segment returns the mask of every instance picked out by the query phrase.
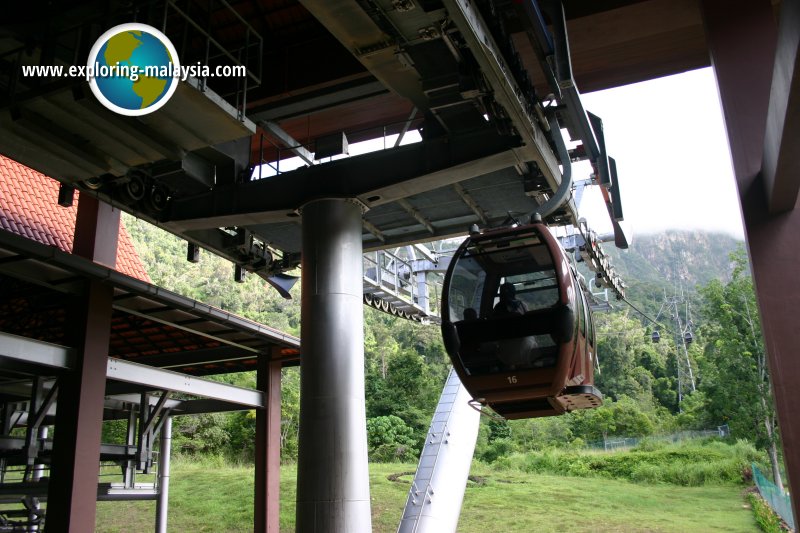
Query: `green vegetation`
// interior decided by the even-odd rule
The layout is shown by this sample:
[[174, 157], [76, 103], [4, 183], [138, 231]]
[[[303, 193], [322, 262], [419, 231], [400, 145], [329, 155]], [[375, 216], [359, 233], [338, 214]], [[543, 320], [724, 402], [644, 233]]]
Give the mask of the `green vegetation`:
[[[489, 524], [510, 533], [547, 532], [686, 532], [693, 531], [756, 532], [757, 528], [753, 515], [743, 504], [740, 485], [728, 483], [701, 487], [681, 487], [669, 484], [642, 484], [616, 479], [570, 477], [561, 475], [535, 475], [476, 463], [472, 470], [472, 480], [468, 485], [458, 529], [460, 533], [485, 533]], [[252, 492], [253, 473], [251, 467], [226, 465], [210, 460], [179, 460], [174, 463], [171, 482], [170, 530], [217, 533], [252, 531]], [[391, 475], [414, 471], [414, 465], [406, 463], [371, 464], [370, 475], [374, 532], [382, 533], [396, 532], [411, 480], [411, 475], [398, 476], [396, 481], [388, 480]], [[150, 502], [100, 502], [98, 506], [97, 533], [125, 533], [151, 530], [154, 518], [154, 504]], [[293, 532], [296, 467], [288, 465], [281, 470], [281, 531]]]
[[732, 445], [716, 440], [688, 441], [675, 445], [654, 441], [646, 441], [638, 447], [626, 452], [611, 453], [580, 450], [567, 450], [555, 448], [524, 454], [519, 453], [500, 457], [493, 465], [498, 468], [517, 470], [530, 473], [618, 479], [642, 483], [666, 483], [682, 486], [699, 486], [742, 483], [752, 461], [764, 461], [764, 454], [758, 452], [752, 444], [742, 441]]
[[779, 516], [773, 511], [762, 497], [757, 492], [751, 492], [746, 496], [753, 510], [753, 514], [760, 529], [766, 533], [780, 533], [786, 530], [781, 527], [782, 522]]
[[[677, 359], [684, 351], [665, 330], [659, 344], [650, 342], [651, 325], [621, 302], [613, 313], [595, 314], [600, 370], [595, 379], [606, 400], [600, 408], [549, 418], [506, 422], [483, 418], [475, 454], [478, 464], [473, 470], [480, 482], [469, 486], [460, 531], [486, 531], [486, 521], [501, 516], [508, 531], [753, 531], [753, 517], [742, 509], [742, 475], [751, 460], [763, 466], [780, 485], [779, 429], [776, 425], [756, 303], [744, 253], [730, 237], [674, 231], [665, 235], [640, 238], [628, 252], [613, 251], [615, 263], [629, 287], [628, 298], [654, 317], [665, 294], [680, 288], [688, 293], [694, 313], [694, 342], [686, 346], [698, 387], [678, 404]], [[365, 307], [365, 364], [369, 451], [372, 462], [373, 513], [377, 531], [395, 531], [408, 485], [386, 481], [386, 475], [413, 470], [410, 465], [420, 450], [449, 365], [438, 328], [404, 321]], [[175, 418], [173, 450], [187, 458], [176, 465], [174, 483], [176, 530], [229, 531], [248, 530], [255, 413], [241, 412]], [[126, 218], [127, 226], [154, 282], [167, 288], [299, 336], [299, 285], [292, 290], [295, 299], [286, 301], [254, 275], [241, 284], [234, 283], [231, 264], [206, 252], [197, 265], [185, 262], [185, 243], [140, 221]], [[281, 526], [291, 531], [299, 412], [299, 369], [283, 370], [281, 454], [285, 467]], [[663, 444], [653, 437], [680, 431], [713, 428], [727, 424], [732, 435], [724, 441], [704, 441], [675, 446]], [[586, 450], [623, 437], [645, 439], [636, 448], [624, 453], [599, 453]], [[102, 514], [105, 531], [136, 531], [124, 525], [132, 516]], [[254, 375], [247, 373], [216, 377], [229, 383], [253, 387]], [[212, 456], [243, 466], [205, 469]], [[107, 423], [106, 439], [120, 438], [120, 428]], [[224, 487], [218, 502], [211, 494]]]

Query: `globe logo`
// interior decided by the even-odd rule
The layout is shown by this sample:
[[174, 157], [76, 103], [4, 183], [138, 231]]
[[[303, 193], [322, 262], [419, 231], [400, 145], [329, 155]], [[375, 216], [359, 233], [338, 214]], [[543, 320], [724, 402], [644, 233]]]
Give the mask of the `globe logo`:
[[87, 64], [92, 92], [105, 107], [119, 114], [130, 116], [139, 116], [151, 113], [164, 106], [176, 90], [179, 80], [180, 66], [176, 51], [172, 43], [163, 33], [148, 25], [137, 23], [128, 23], [113, 27], [100, 36], [90, 51]]

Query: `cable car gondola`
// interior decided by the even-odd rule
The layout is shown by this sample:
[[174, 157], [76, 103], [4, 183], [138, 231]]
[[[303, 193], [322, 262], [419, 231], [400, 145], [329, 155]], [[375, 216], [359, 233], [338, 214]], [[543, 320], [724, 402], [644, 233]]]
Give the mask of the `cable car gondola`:
[[551, 416], [577, 409], [598, 407], [602, 402], [602, 395], [593, 385], [595, 357], [594, 330], [589, 309], [574, 270], [557, 240], [542, 222], [522, 226], [488, 231], [471, 235], [459, 248], [449, 266], [443, 288], [442, 330], [445, 347], [463, 384], [476, 400], [509, 419]]

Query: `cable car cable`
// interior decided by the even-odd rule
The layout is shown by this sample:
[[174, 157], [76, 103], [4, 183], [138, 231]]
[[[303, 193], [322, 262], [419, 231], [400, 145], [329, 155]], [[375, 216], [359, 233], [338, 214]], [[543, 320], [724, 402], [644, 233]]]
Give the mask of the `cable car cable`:
[[624, 297], [620, 299], [627, 304], [635, 311], [652, 323], [662, 329], [669, 331], [669, 329], [655, 319], [652, 318], [638, 308], [628, 300]]
[[[625, 297], [621, 299], [626, 303], [633, 309], [649, 321], [657, 326], [662, 329], [666, 331], [672, 332], [674, 335], [675, 330], [665, 326], [659, 322], [655, 319], [653, 319], [639, 309], [629, 301]], [[681, 332], [685, 340], [686, 333], [692, 334], [688, 328], [685, 332]], [[693, 341], [691, 340], [685, 341], [687, 344]]]

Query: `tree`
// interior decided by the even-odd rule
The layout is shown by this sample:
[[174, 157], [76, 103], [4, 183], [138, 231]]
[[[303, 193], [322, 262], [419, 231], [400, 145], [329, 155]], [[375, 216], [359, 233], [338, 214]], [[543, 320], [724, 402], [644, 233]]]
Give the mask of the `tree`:
[[782, 486], [778, 455], [778, 430], [760, 323], [752, 280], [747, 270], [747, 259], [744, 251], [741, 247], [729, 257], [734, 265], [732, 276], [729, 282], [724, 284], [716, 280], [711, 281], [700, 291], [705, 299], [703, 311], [706, 317], [704, 333], [709, 340], [705, 351], [702, 387], [707, 396], [709, 414], [721, 423], [726, 423], [730, 426], [732, 434], [754, 439], [759, 446], [767, 448], [776, 485]]
[[297, 460], [300, 413], [300, 370], [296, 367], [282, 370], [281, 391], [281, 429], [280, 433], [281, 451], [281, 458], [285, 463]]
[[418, 456], [418, 451], [415, 447], [415, 441], [412, 428], [405, 424], [403, 420], [393, 415], [370, 418], [367, 421], [368, 445], [370, 460], [381, 462], [402, 461], [412, 460]]
[[664, 407], [672, 408], [669, 402], [670, 396], [663, 388], [672, 384], [670, 380], [662, 380], [665, 376], [667, 356], [664, 352], [664, 344], [655, 345], [650, 342], [650, 337], [639, 321], [630, 317], [627, 312], [598, 316], [597, 332], [598, 342], [597, 349], [600, 371], [595, 377], [596, 385], [606, 398], [613, 400], [626, 396], [639, 400], [645, 404], [654, 404], [654, 394], [658, 392], [657, 400], [665, 400]]
[[575, 411], [570, 414], [572, 421], [572, 434], [587, 441], [605, 440], [608, 436], [641, 437], [653, 434], [655, 427], [650, 417], [642, 408], [638, 402], [626, 396], [622, 396], [619, 400], [606, 402], [597, 409], [581, 410]]

